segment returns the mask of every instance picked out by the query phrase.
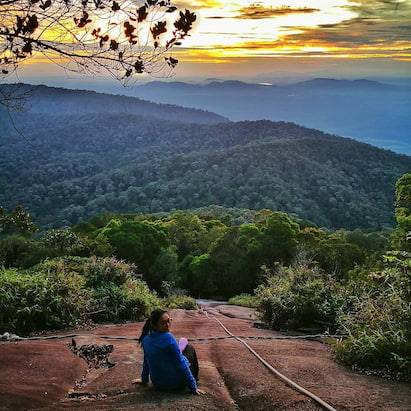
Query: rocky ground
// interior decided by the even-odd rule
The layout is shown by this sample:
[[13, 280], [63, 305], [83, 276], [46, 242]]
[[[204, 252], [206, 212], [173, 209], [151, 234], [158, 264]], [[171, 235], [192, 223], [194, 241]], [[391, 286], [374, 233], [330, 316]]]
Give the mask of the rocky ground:
[[[312, 400], [290, 388], [272, 374], [240, 343], [232, 339], [221, 339], [192, 342], [198, 352], [200, 364], [200, 388], [207, 392], [201, 396], [193, 396], [188, 393], [160, 393], [149, 387], [134, 386], [130, 382], [141, 374], [142, 352], [135, 341], [102, 338], [106, 336], [134, 338], [140, 333], [142, 322], [120, 325], [104, 325], [91, 330], [76, 331], [74, 349], [71, 338], [51, 340], [0, 342], [0, 410], [54, 410], [58, 409], [117, 410], [313, 410], [320, 409]], [[281, 372], [325, 400], [338, 410], [411, 410], [411, 385], [357, 374], [334, 363], [329, 346], [317, 341], [297, 340], [259, 340], [251, 339], [247, 342], [262, 356]], [[227, 336], [217, 322], [196, 311], [173, 310], [172, 314], [173, 320], [173, 333], [178, 337], [201, 338]], [[279, 334], [272, 331], [253, 328], [254, 312], [249, 309], [219, 305], [215, 305], [207, 309], [219, 319], [236, 335], [249, 336], [270, 336]]]

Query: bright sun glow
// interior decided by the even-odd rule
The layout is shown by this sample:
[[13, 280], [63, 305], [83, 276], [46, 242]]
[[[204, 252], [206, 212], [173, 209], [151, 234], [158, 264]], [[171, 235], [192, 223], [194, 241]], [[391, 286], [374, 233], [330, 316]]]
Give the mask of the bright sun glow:
[[[272, 57], [284, 55], [307, 55], [324, 57], [328, 55], [360, 58], [371, 57], [393, 57], [398, 54], [393, 42], [386, 42], [382, 37], [379, 42], [373, 38], [371, 43], [366, 39], [368, 19], [375, 32], [375, 23], [387, 24], [399, 18], [409, 22], [410, 12], [404, 12], [405, 7], [410, 11], [411, 0], [400, 0], [401, 10], [395, 15], [396, 6], [392, 6], [393, 14], [388, 7], [382, 10], [381, 3], [372, 6], [373, 0], [366, 2], [362, 0], [355, 1], [339, 0], [278, 0], [253, 2], [249, 1], [206, 1], [184, 1], [176, 2], [179, 7], [194, 7], [198, 17], [198, 22], [190, 37], [184, 43], [184, 50], [178, 51], [183, 59], [192, 60], [196, 54], [199, 61], [210, 58]], [[411, 41], [404, 41], [402, 57], [410, 57], [409, 49]], [[368, 18], [362, 18], [361, 13], [367, 7], [377, 14], [371, 17], [368, 9]], [[391, 14], [378, 16], [378, 11]], [[358, 40], [364, 35], [364, 45]]]
[[224, 2], [213, 2], [214, 7], [206, 6], [197, 10], [199, 21], [190, 38], [184, 42], [184, 47], [207, 48], [211, 47], [216, 48], [235, 47], [239, 56], [243, 55], [242, 49], [246, 55], [250, 55], [250, 51], [247, 47], [247, 42], [253, 49], [253, 44], [263, 42], [275, 48], [277, 42], [287, 35], [301, 33], [302, 29], [313, 28], [326, 24], [336, 24], [356, 17], [356, 13], [348, 9], [349, 2], [344, 0], [314, 0], [306, 1], [302, 0], [285, 2], [281, 0], [277, 1], [252, 2], [248, 1]]

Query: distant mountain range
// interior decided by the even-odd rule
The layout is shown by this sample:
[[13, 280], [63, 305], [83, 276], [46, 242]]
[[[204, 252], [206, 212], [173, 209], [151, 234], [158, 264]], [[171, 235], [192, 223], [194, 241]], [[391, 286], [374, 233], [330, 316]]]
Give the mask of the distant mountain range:
[[11, 85], [2, 85], [1, 87], [15, 90], [15, 95], [24, 95], [26, 92], [29, 97], [25, 106], [29, 113], [44, 114], [59, 114], [63, 115], [74, 114], [101, 113], [112, 113], [133, 114], [158, 118], [165, 120], [171, 120], [180, 119], [185, 122], [190, 122], [204, 124], [214, 124], [229, 121], [224, 117], [208, 111], [199, 109], [187, 108], [169, 104], [157, 104], [134, 97], [106, 94], [83, 90], [74, 90], [62, 88], [49, 87], [44, 85], [36, 86], [25, 84], [13, 84]]
[[217, 89], [230, 91], [241, 90], [264, 90], [266, 91], [294, 89], [294, 90], [311, 88], [315, 89], [336, 90], [355, 90], [357, 91], [366, 89], [380, 91], [403, 91], [410, 92], [411, 88], [403, 87], [396, 85], [387, 84], [372, 80], [363, 79], [351, 80], [339, 80], [327, 78], [317, 78], [315, 79], [302, 81], [286, 85], [278, 85], [267, 83], [249, 83], [237, 80], [225, 80], [211, 79], [203, 83], [189, 83], [178, 81], [153, 81], [134, 87], [134, 91], [137, 88], [146, 89], [158, 89], [159, 87], [163, 89], [175, 89], [180, 87], [187, 90], [197, 91], [206, 93], [209, 89]]
[[291, 121], [305, 126], [312, 127], [328, 132], [349, 137], [401, 153], [411, 154], [411, 87], [398, 86], [367, 80], [340, 80], [320, 78], [283, 86], [264, 84], [252, 84], [239, 81], [218, 81], [214, 80], [204, 84], [192, 84], [180, 82], [166, 82], [154, 81], [134, 88], [133, 92], [136, 96], [157, 102], [164, 102], [210, 110], [235, 121], [267, 119], [275, 121]]
[[394, 184], [397, 178], [411, 169], [411, 157], [400, 155], [349, 139], [335, 136], [287, 122], [258, 121], [224, 122], [213, 124], [198, 124], [217, 121], [220, 117], [205, 112], [155, 104], [125, 97], [34, 86], [30, 111], [14, 117], [22, 135], [0, 132], [0, 204], [8, 208], [20, 203], [27, 207], [39, 223], [49, 226], [69, 225], [103, 212], [154, 212], [196, 208], [212, 205], [241, 208], [282, 210], [329, 228], [362, 228], [379, 229], [393, 225]]
[[321, 88], [330, 90], [335, 89], [342, 90], [359, 89], [364, 90], [368, 89], [369, 90], [400, 91], [400, 88], [397, 86], [386, 84], [379, 82], [365, 79], [347, 80], [339, 80], [327, 78], [318, 78], [309, 80], [296, 83], [287, 87], [297, 88], [313, 88], [317, 89]]

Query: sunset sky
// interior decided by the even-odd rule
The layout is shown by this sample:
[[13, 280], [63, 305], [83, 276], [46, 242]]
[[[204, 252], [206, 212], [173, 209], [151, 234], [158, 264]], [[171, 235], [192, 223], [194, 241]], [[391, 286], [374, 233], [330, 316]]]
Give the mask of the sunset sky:
[[[178, 1], [173, 3], [180, 8], [189, 8], [197, 13], [197, 21], [191, 35], [174, 54], [181, 62], [174, 75], [177, 79], [214, 77], [243, 79], [252, 78], [268, 79], [272, 77], [314, 76], [355, 77], [378, 76], [411, 76], [411, 0], [359, 0], [355, 1], [339, 0], [288, 0], [251, 2], [247, 1], [198, 1]], [[40, 62], [24, 69], [22, 75], [31, 77], [58, 76], [62, 74], [61, 70], [45, 62]]]

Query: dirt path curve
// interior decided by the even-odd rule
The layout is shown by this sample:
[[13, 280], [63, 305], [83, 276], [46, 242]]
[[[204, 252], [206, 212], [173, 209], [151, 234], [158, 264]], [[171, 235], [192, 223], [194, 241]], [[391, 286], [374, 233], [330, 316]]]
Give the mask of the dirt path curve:
[[[81, 336], [75, 338], [78, 344], [114, 344], [114, 351], [109, 359], [117, 364], [112, 368], [92, 369], [88, 371], [86, 362], [75, 356], [67, 347], [68, 340], [31, 341], [14, 343], [0, 343], [0, 410], [46, 410], [69, 409], [100, 410], [260, 410], [319, 410], [318, 406], [311, 400], [288, 387], [274, 376], [249, 352], [239, 343], [230, 339], [194, 343], [199, 355], [200, 367], [200, 387], [208, 392], [203, 396], [193, 396], [187, 393], [160, 393], [151, 388], [134, 387], [130, 381], [141, 373], [142, 353], [134, 341], [101, 339], [102, 335], [136, 337], [141, 329], [142, 323], [133, 324], [100, 326], [91, 331], [80, 331]], [[248, 340], [249, 344], [261, 355], [284, 374], [322, 398], [338, 410], [411, 410], [411, 386], [355, 374], [333, 362], [329, 347], [318, 342], [301, 340]], [[194, 338], [226, 335], [220, 326], [214, 321], [195, 311], [174, 310], [172, 314], [173, 320], [173, 332], [177, 337], [184, 336]], [[252, 311], [238, 307], [216, 306], [207, 309], [215, 315], [236, 335], [274, 335], [272, 331], [252, 328]], [[69, 398], [68, 391], [73, 390], [84, 395], [77, 399]]]

